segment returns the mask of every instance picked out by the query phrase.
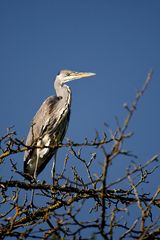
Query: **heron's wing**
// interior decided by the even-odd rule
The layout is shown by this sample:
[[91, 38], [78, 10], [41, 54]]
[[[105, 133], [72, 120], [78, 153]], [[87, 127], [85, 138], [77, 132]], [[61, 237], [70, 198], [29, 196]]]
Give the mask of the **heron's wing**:
[[[61, 98], [59, 98], [55, 96], [51, 96], [47, 98], [43, 103], [34, 117], [32, 121], [32, 125], [31, 126], [27, 137], [26, 144], [27, 146], [31, 146], [36, 145], [38, 140], [42, 137], [45, 132], [48, 125], [50, 124], [52, 125], [52, 129], [54, 132], [54, 124], [56, 121], [56, 115], [54, 109], [56, 109], [56, 105], [60, 99]], [[26, 151], [25, 154], [24, 158], [26, 159], [30, 152], [31, 151]]]

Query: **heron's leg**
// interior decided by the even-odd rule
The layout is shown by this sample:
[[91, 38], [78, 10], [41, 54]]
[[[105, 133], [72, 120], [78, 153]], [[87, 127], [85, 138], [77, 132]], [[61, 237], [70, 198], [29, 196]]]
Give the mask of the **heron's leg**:
[[37, 148], [37, 155], [35, 167], [34, 172], [34, 177], [35, 181], [37, 177], [37, 171], [39, 159], [40, 153], [39, 154], [40, 149]]
[[34, 198], [35, 189], [32, 189], [32, 193], [31, 198], [30, 205], [32, 208], [36, 208], [36, 207], [33, 202]]
[[[37, 176], [37, 172], [39, 157], [39, 150], [37, 147], [37, 154], [35, 167], [34, 172], [34, 181], [36, 181]], [[34, 197], [35, 189], [32, 189], [31, 202], [30, 203], [32, 207], [35, 207], [33, 201]]]
[[55, 153], [54, 156], [53, 161], [51, 174], [52, 174], [53, 185], [57, 184], [56, 183], [56, 175], [55, 177], [56, 169], [56, 159], [57, 153]]

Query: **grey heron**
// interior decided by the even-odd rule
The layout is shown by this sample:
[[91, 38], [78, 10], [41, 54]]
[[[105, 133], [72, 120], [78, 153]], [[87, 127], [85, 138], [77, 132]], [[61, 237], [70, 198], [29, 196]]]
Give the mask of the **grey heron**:
[[55, 159], [53, 163], [52, 178], [55, 173], [55, 164], [56, 158], [57, 146], [63, 139], [65, 135], [68, 125], [70, 116], [71, 100], [71, 89], [64, 83], [74, 80], [86, 77], [94, 76], [95, 73], [82, 72], [78, 72], [67, 70], [61, 70], [55, 79], [54, 85], [56, 93], [56, 96], [50, 96], [44, 101], [36, 114], [33, 119], [28, 135], [26, 142], [26, 145], [31, 147], [25, 152], [24, 157], [24, 173], [26, 178], [31, 179], [36, 179], [37, 175], [40, 174], [47, 164], [52, 157], [55, 156]]

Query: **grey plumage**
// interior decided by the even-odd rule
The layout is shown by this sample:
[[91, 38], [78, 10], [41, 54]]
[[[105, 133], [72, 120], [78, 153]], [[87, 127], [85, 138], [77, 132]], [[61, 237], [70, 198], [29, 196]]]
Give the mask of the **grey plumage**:
[[26, 142], [26, 146], [31, 146], [31, 149], [25, 151], [24, 158], [24, 171], [26, 178], [31, 179], [36, 177], [41, 172], [52, 157], [52, 156], [56, 154], [57, 148], [58, 143], [62, 142], [66, 132], [68, 126], [70, 114], [71, 100], [71, 91], [69, 87], [65, 83], [72, 80], [95, 75], [96, 74], [90, 73], [75, 72], [68, 70], [62, 70], [57, 76], [54, 84], [57, 96], [51, 96], [46, 99], [43, 103], [38, 111], [34, 117], [30, 128]]

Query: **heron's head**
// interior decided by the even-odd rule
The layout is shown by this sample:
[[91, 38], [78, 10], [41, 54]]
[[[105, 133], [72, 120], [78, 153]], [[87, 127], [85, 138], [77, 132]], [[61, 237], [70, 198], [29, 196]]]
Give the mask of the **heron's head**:
[[78, 79], [86, 77], [88, 77], [96, 75], [95, 73], [85, 72], [77, 72], [69, 70], [61, 70], [57, 76], [58, 79], [61, 85], [62, 83], [62, 85], [65, 84], [67, 82]]

